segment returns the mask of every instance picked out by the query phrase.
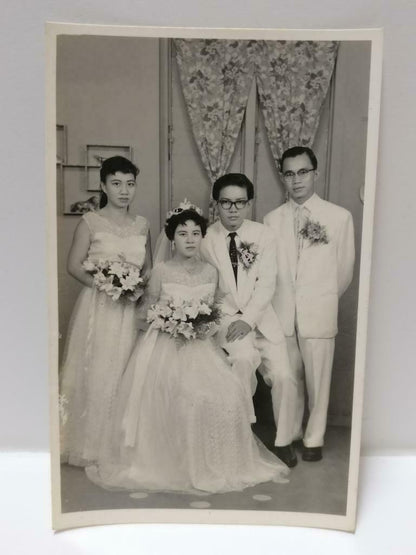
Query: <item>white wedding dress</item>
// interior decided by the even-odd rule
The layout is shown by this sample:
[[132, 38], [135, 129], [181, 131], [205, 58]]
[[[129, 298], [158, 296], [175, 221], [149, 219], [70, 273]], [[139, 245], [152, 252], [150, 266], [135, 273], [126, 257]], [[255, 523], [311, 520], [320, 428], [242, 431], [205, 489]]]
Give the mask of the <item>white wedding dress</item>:
[[[287, 482], [288, 468], [259, 442], [252, 433], [250, 425], [251, 408], [239, 380], [233, 375], [222, 350], [214, 344], [216, 339], [192, 340], [183, 345], [178, 344], [171, 336], [150, 327], [146, 334], [139, 338], [125, 372], [117, 400], [116, 415], [111, 432], [106, 459], [85, 469], [89, 478], [104, 488], [134, 490], [140, 489], [183, 492], [221, 492], [237, 490], [265, 481]], [[214, 298], [217, 278], [216, 270], [207, 263], [200, 262], [196, 272], [191, 274], [174, 261], [156, 265], [152, 273], [147, 300], [143, 310], [156, 300], [160, 305], [168, 300], [199, 299], [206, 297]]]

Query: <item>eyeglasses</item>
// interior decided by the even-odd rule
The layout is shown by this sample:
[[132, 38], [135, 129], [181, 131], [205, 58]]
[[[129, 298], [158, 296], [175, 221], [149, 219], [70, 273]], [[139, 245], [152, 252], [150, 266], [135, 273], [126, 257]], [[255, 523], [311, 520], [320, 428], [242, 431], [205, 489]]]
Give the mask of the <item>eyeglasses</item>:
[[314, 168], [307, 169], [303, 168], [295, 172], [291, 171], [287, 171], [283, 173], [283, 179], [286, 181], [290, 181], [294, 180], [295, 176], [296, 176], [301, 180], [305, 179], [308, 174], [313, 171], [315, 171]]
[[249, 201], [248, 199], [242, 200], [232, 201], [228, 199], [220, 199], [217, 204], [220, 204], [222, 208], [226, 210], [230, 210], [234, 205], [237, 210], [239, 210], [245, 208], [245, 207]]

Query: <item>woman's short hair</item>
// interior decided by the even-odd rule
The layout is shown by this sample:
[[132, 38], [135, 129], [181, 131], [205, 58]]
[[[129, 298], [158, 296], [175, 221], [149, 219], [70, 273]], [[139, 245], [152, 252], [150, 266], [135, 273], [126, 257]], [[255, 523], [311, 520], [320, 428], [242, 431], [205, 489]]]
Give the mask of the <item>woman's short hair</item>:
[[293, 158], [306, 153], [309, 158], [311, 163], [314, 170], [316, 170], [318, 165], [317, 159], [313, 151], [309, 147], [301, 146], [295, 146], [284, 151], [284, 152], [279, 162], [280, 170], [283, 171], [283, 163], [286, 158]]
[[183, 225], [189, 220], [193, 221], [196, 225], [200, 227], [202, 236], [204, 237], [206, 233], [207, 227], [207, 221], [204, 217], [199, 214], [194, 210], [190, 209], [186, 209], [176, 214], [174, 214], [167, 219], [164, 227], [166, 235], [170, 241], [173, 241], [176, 229], [179, 225]]
[[140, 171], [138, 167], [129, 160], [124, 157], [120, 156], [114, 156], [104, 160], [100, 169], [100, 180], [104, 184], [108, 175], [114, 175], [117, 171], [125, 174], [132, 173], [134, 176], [136, 178]]
[[[120, 156], [114, 156], [104, 160], [101, 166], [100, 171], [100, 179], [101, 183], [105, 183], [108, 176], [113, 175], [117, 172], [120, 172], [126, 174], [131, 173], [136, 178], [140, 171], [138, 167], [129, 160], [124, 157]], [[102, 208], [107, 205], [108, 201], [106, 193], [102, 190], [100, 192], [100, 198], [99, 207]]]
[[213, 186], [212, 192], [212, 196], [214, 200], [218, 201], [222, 189], [228, 186], [236, 186], [241, 187], [246, 189], [248, 201], [254, 198], [254, 188], [253, 184], [246, 175], [239, 173], [229, 173], [222, 176], [216, 180]]

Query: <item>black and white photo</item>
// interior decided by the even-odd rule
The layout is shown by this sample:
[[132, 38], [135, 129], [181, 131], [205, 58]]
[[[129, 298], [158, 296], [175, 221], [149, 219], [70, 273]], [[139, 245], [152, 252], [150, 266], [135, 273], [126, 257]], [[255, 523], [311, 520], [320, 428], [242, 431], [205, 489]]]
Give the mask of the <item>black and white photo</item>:
[[300, 525], [355, 530], [357, 490], [380, 91], [381, 31], [308, 31], [110, 27], [48, 24], [47, 150], [50, 299], [50, 379], [53, 511], [54, 528], [126, 522], [184, 522]]

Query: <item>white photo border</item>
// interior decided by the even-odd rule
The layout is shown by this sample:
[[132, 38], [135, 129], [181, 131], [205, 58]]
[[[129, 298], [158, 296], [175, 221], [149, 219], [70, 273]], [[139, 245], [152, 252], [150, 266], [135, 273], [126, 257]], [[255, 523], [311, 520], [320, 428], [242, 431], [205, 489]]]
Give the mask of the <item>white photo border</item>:
[[[52, 528], [58, 530], [82, 526], [128, 523], [187, 523], [281, 525], [315, 527], [351, 531], [355, 530], [356, 518], [365, 361], [366, 357], [367, 330], [376, 179], [381, 87], [383, 29], [258, 29], [118, 26], [60, 23], [46, 23], [46, 170], [48, 278], [50, 425], [52, 497]], [[186, 509], [122, 509], [61, 513], [58, 393], [58, 313], [56, 187], [56, 49], [57, 37], [62, 34], [165, 38], [209, 38], [226, 39], [371, 41], [371, 56], [363, 224], [359, 282], [358, 314], [356, 339], [353, 405], [346, 516], [295, 512]]]

